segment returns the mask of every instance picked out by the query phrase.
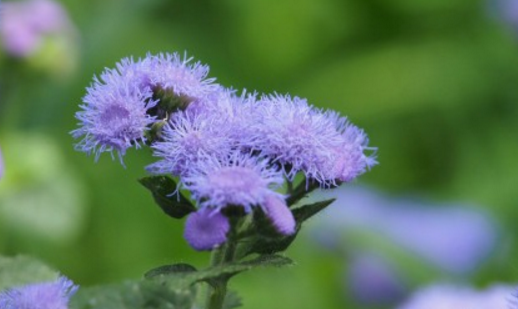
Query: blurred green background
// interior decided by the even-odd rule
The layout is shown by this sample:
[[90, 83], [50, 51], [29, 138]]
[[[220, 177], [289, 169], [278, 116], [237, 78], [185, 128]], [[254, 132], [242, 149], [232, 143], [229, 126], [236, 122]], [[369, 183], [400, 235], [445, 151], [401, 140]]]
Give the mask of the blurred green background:
[[[62, 1], [76, 27], [77, 37], [69, 51], [44, 50], [30, 59], [13, 59], [4, 54], [0, 57], [0, 142], [6, 170], [0, 182], [0, 254], [31, 254], [46, 261], [81, 285], [115, 282], [138, 277], [153, 266], [174, 262], [188, 262], [200, 267], [208, 263], [208, 254], [194, 252], [182, 238], [183, 222], [170, 220], [154, 205], [150, 194], [135, 181], [146, 174], [143, 167], [153, 161], [150, 150], [130, 151], [125, 159], [126, 169], [105, 154], [98, 162], [74, 150], [70, 131], [77, 127], [74, 115], [93, 76], [127, 56], [142, 57], [147, 53], [184, 51], [212, 68], [210, 74], [225, 86], [268, 93], [275, 91], [305, 97], [314, 105], [338, 110], [368, 133], [372, 145], [378, 147], [379, 166], [356, 180], [390, 194], [414, 194], [433, 201], [463, 201], [484, 207], [500, 223], [502, 244], [479, 270], [465, 279], [478, 287], [495, 281], [518, 282], [518, 268], [515, 257], [518, 253], [518, 163], [518, 29], [501, 18], [497, 3], [471, 0], [285, 0], [212, 0], [182, 1], [150, 0]], [[345, 292], [343, 274], [347, 261], [338, 255], [321, 249], [303, 232], [286, 254], [297, 261], [297, 265], [286, 270], [262, 270], [238, 276], [230, 285], [244, 297], [245, 308], [278, 308], [369, 308], [355, 303]], [[439, 279], [444, 275], [431, 271], [415, 280], [422, 284]]]

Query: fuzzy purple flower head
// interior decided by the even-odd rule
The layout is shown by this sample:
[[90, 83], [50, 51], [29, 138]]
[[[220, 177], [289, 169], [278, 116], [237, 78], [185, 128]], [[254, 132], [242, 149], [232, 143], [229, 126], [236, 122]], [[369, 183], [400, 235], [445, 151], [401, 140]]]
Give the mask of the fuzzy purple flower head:
[[134, 146], [138, 149], [142, 143], [146, 142], [146, 134], [154, 123], [169, 117], [169, 111], [160, 109], [157, 105], [156, 92], [160, 89], [162, 95], [169, 91], [168, 96], [175, 104], [183, 100], [182, 104], [187, 104], [192, 101], [201, 100], [213, 93], [221, 90], [220, 86], [213, 83], [214, 79], [207, 79], [208, 67], [198, 63], [190, 64], [192, 58], [182, 57], [175, 53], [155, 55], [148, 54], [146, 58], [135, 61], [129, 57], [118, 62], [115, 69], [106, 69], [98, 78], [94, 78], [93, 84], [87, 89], [87, 93], [83, 99], [82, 111], [76, 113], [76, 118], [80, 120], [80, 128], [72, 131], [73, 138], [83, 138], [76, 146], [77, 150], [90, 154], [94, 153], [97, 160], [102, 152], [117, 152], [120, 160], [128, 148]]
[[227, 219], [221, 211], [227, 207], [242, 207], [246, 213], [251, 212], [253, 207], [261, 207], [267, 217], [277, 232], [284, 235], [290, 235], [296, 232], [296, 223], [293, 215], [287, 205], [283, 195], [273, 190], [283, 184], [282, 172], [269, 168], [270, 161], [239, 152], [235, 152], [224, 161], [216, 160], [212, 157], [201, 160], [196, 163], [196, 169], [182, 179], [183, 186], [191, 191], [193, 198], [197, 201], [201, 208], [187, 218], [184, 235], [189, 244], [196, 250], [210, 250], [226, 241], [226, 235], [230, 227]]
[[221, 90], [221, 86], [214, 83], [215, 78], [208, 78], [209, 67], [198, 62], [192, 62], [193, 58], [186, 56], [188, 55], [181, 56], [177, 53], [171, 54], [161, 54], [154, 56], [148, 55], [149, 62], [148, 66], [151, 85], [154, 87], [158, 86], [171, 91], [178, 96], [185, 96], [192, 101], [202, 100], [212, 94]]
[[190, 214], [187, 218], [185, 225], [184, 236], [188, 243], [195, 249], [199, 251], [206, 250], [211, 250], [225, 242], [227, 239], [227, 234], [230, 229], [230, 225], [228, 219], [218, 211], [207, 208], [203, 208], [195, 212]]
[[224, 161], [219, 161], [212, 158], [208, 158], [198, 163], [195, 170], [188, 176], [182, 179], [183, 186], [192, 192], [193, 198], [198, 201], [201, 207], [209, 207], [217, 209], [223, 208], [229, 205], [240, 206], [244, 207], [246, 212], [250, 212], [253, 206], [263, 205], [268, 198], [273, 196], [283, 199], [282, 195], [274, 191], [282, 185], [284, 180], [280, 172], [268, 166], [270, 161], [261, 159], [237, 152], [235, 152]]
[[231, 152], [231, 141], [230, 136], [232, 127], [227, 125], [222, 118], [212, 117], [206, 117], [205, 115], [186, 112], [177, 112], [172, 115], [168, 124], [163, 128], [162, 135], [162, 140], [153, 144], [154, 155], [162, 158], [161, 160], [148, 166], [147, 170], [154, 174], [188, 175], [191, 169], [195, 166], [198, 161], [210, 156], [215, 159], [223, 159]]
[[249, 132], [252, 137], [249, 142], [249, 147], [259, 151], [281, 165], [288, 179], [292, 180], [299, 171], [303, 172], [307, 177], [316, 180], [324, 187], [337, 184], [337, 182], [348, 182], [364, 172], [376, 163], [373, 157], [364, 154], [364, 150], [372, 150], [367, 145], [369, 140], [362, 131], [348, 122], [345, 118], [332, 111], [322, 111], [308, 104], [306, 100], [296, 97], [277, 95], [264, 96], [252, 106], [253, 114], [250, 124]]
[[145, 133], [150, 125], [154, 122], [155, 118], [147, 114], [148, 110], [156, 105], [156, 101], [152, 101], [152, 93], [150, 89], [140, 89], [133, 84], [127, 83], [114, 83], [109, 78], [103, 82], [98, 80], [89, 88], [84, 100], [85, 104], [80, 107], [84, 110], [76, 113], [76, 118], [80, 120], [81, 127], [71, 132], [74, 138], [83, 138], [76, 146], [76, 150], [83, 151], [89, 154], [94, 153], [97, 161], [102, 152], [111, 152], [116, 151], [121, 161], [127, 149], [133, 146], [138, 148], [141, 142], [145, 140]]
[[77, 291], [78, 287], [70, 280], [62, 276], [53, 282], [46, 282], [30, 284], [0, 292], [0, 309], [68, 309], [68, 303], [71, 296]]

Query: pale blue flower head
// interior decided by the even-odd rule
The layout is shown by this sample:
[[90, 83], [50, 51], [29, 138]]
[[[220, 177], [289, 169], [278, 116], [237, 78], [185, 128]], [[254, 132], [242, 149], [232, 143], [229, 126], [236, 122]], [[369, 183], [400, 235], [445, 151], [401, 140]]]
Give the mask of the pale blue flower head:
[[293, 179], [298, 172], [302, 172], [309, 178], [316, 180], [323, 186], [335, 185], [337, 181], [350, 181], [370, 167], [375, 164], [375, 160], [363, 153], [367, 148], [367, 138], [362, 131], [334, 112], [321, 110], [309, 105], [305, 99], [275, 94], [262, 97], [258, 102], [254, 103], [251, 110], [253, 115], [249, 130], [251, 137], [249, 143], [250, 147], [259, 151], [281, 165], [288, 179]]
[[94, 83], [87, 89], [87, 93], [83, 100], [82, 110], [75, 115], [80, 121], [80, 128], [71, 133], [76, 138], [83, 138], [75, 148], [89, 154], [94, 153], [97, 160], [102, 152], [117, 152], [121, 161], [123, 156], [128, 148], [134, 146], [138, 148], [145, 140], [146, 133], [154, 122], [158, 121], [157, 116], [164, 118], [169, 117], [170, 107], [161, 106], [161, 101], [156, 98], [156, 91], [172, 92], [167, 95], [182, 97], [185, 104], [206, 99], [221, 91], [221, 87], [213, 83], [214, 79], [206, 78], [208, 73], [208, 67], [197, 62], [192, 64], [192, 58], [182, 57], [176, 53], [154, 55], [148, 54], [145, 58], [135, 61], [131, 58], [126, 58], [117, 63], [115, 69], [105, 69], [98, 78], [94, 78]]
[[148, 54], [146, 60], [149, 63], [145, 66], [149, 69], [150, 82], [153, 87], [159, 86], [165, 89], [171, 90], [175, 95], [182, 95], [195, 100], [202, 100], [209, 95], [220, 90], [220, 86], [214, 83], [215, 78], [208, 78], [209, 67], [199, 62], [193, 62], [193, 58], [186, 55], [182, 57], [179, 53], [167, 54], [154, 55]]
[[152, 100], [152, 93], [150, 88], [140, 88], [137, 84], [118, 80], [115, 74], [103, 74], [100, 79], [95, 79], [94, 84], [87, 89], [87, 93], [83, 100], [84, 104], [80, 106], [83, 110], [76, 113], [76, 117], [80, 122], [80, 128], [71, 132], [74, 138], [82, 138], [75, 148], [88, 154], [94, 154], [97, 161], [102, 152], [111, 152], [117, 152], [121, 161], [127, 149], [133, 146], [138, 148], [145, 140], [145, 134], [151, 124], [155, 121], [155, 117], [151, 116], [147, 113], [149, 109], [155, 106], [157, 102]]
[[211, 157], [215, 159], [222, 159], [228, 156], [231, 150], [232, 143], [230, 137], [232, 127], [225, 123], [223, 118], [217, 117], [208, 117], [204, 114], [198, 114], [187, 112], [177, 112], [172, 115], [170, 120], [162, 131], [161, 141], [156, 142], [151, 146], [154, 150], [154, 156], [161, 157], [161, 160], [148, 166], [147, 170], [154, 174], [188, 175], [191, 169], [196, 166], [197, 162], [207, 157]]
[[249, 212], [253, 206], [263, 205], [267, 199], [272, 196], [283, 198], [282, 195], [274, 191], [282, 185], [284, 180], [282, 176], [281, 172], [271, 167], [269, 161], [236, 151], [224, 160], [220, 161], [213, 158], [208, 158], [204, 160], [200, 160], [189, 176], [183, 178], [182, 181], [184, 187], [192, 192], [192, 197], [198, 202], [201, 207], [209, 207], [219, 209], [223, 208], [229, 205], [240, 206], [244, 207], [245, 211]]
[[207, 208], [202, 208], [196, 212], [192, 213], [187, 217], [185, 225], [184, 236], [188, 243], [195, 249], [199, 251], [210, 250], [224, 243], [227, 239], [227, 234], [230, 229], [230, 225], [228, 219], [218, 211]]
[[68, 303], [71, 296], [77, 291], [78, 287], [70, 280], [62, 276], [53, 282], [46, 282], [29, 284], [24, 286], [13, 288], [0, 293], [0, 309], [68, 309]]
[[188, 97], [192, 100], [199, 100], [221, 90], [221, 86], [215, 83], [215, 78], [207, 78], [209, 67], [198, 62], [193, 62], [193, 58], [186, 55], [186, 53], [183, 57], [176, 53], [171, 54], [167, 53], [154, 55], [149, 53], [144, 58], [140, 58], [135, 61], [131, 58], [125, 58], [118, 62], [115, 69], [106, 69], [101, 75], [101, 79], [109, 83], [109, 81], [115, 84], [131, 84], [142, 91], [148, 89], [155, 89], [159, 87], [173, 92], [175, 95]]

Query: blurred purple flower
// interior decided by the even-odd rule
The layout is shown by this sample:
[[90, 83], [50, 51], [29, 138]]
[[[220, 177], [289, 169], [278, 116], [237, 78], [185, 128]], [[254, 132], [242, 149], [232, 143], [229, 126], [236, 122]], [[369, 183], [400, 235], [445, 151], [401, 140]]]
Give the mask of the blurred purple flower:
[[224, 243], [227, 239], [227, 234], [230, 229], [230, 225], [227, 218], [217, 210], [206, 208], [202, 208], [196, 212], [192, 213], [187, 217], [185, 225], [184, 237], [191, 246], [198, 251], [211, 250], [215, 247]]
[[9, 2], [2, 3], [0, 23], [0, 33], [3, 43], [4, 48], [11, 54], [18, 57], [25, 57], [35, 52], [39, 47], [45, 36], [62, 33], [70, 27], [70, 22], [64, 9], [56, 2], [49, 0], [27, 0], [29, 1]]
[[490, 7], [490, 11], [494, 11], [494, 13], [506, 23], [513, 27], [518, 32], [518, 0], [491, 0], [489, 3]]
[[447, 271], [455, 273], [466, 273], [474, 270], [481, 261], [488, 256], [495, 244], [497, 233], [495, 226], [487, 216], [480, 210], [459, 205], [427, 205], [423, 203], [402, 199], [390, 199], [370, 190], [350, 186], [346, 188], [342, 187], [332, 192], [323, 192], [318, 196], [323, 198], [337, 197], [335, 204], [342, 204], [341, 207], [332, 207], [323, 212], [320, 218], [321, 222], [315, 229], [315, 234], [329, 244], [337, 244], [336, 235], [340, 235], [340, 231], [347, 233], [358, 229], [376, 233], [387, 238], [406, 249], [418, 255], [423, 259]]
[[395, 270], [386, 260], [379, 256], [369, 253], [362, 253], [354, 256], [348, 265], [347, 280], [347, 286], [350, 292], [351, 296], [359, 302], [365, 304], [375, 305], [380, 304], [395, 304], [404, 297], [406, 290], [405, 286]]
[[64, 277], [60, 277], [54, 282], [47, 282], [30, 284], [23, 286], [10, 289], [0, 293], [0, 309], [67, 309], [68, 307], [69, 298], [77, 291], [78, 287], [71, 281]]
[[438, 285], [430, 286], [418, 291], [406, 302], [397, 308], [400, 309], [492, 309], [512, 309], [511, 305], [516, 305], [516, 288], [502, 285], [494, 285], [483, 291], [478, 291], [469, 287], [450, 285]]
[[229, 205], [243, 206], [246, 212], [250, 212], [253, 206], [262, 205], [265, 203], [266, 199], [273, 196], [283, 199], [282, 195], [274, 191], [274, 190], [282, 185], [284, 180], [280, 172], [269, 167], [269, 161], [238, 152], [234, 153], [222, 161], [210, 157], [199, 161], [190, 174], [182, 179], [183, 186], [187, 189], [191, 191], [193, 198], [203, 207], [209, 207], [219, 209], [223, 208]]
[[296, 97], [277, 95], [263, 96], [258, 102], [253, 102], [250, 108], [253, 118], [249, 121], [250, 125], [249, 131], [251, 135], [249, 147], [259, 151], [281, 165], [287, 177], [292, 180], [299, 171], [304, 172], [307, 177], [315, 179], [323, 186], [335, 185], [337, 181], [349, 181], [361, 174], [376, 163], [374, 159], [364, 154], [364, 151], [372, 148], [367, 147], [368, 140], [365, 134], [359, 129], [350, 124], [345, 118], [339, 116], [335, 111], [323, 111], [309, 105], [306, 100]]

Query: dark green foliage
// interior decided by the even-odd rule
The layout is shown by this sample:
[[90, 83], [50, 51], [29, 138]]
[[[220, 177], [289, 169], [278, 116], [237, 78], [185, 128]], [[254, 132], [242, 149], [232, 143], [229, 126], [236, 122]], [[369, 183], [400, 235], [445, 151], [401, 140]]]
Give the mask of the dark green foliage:
[[256, 222], [256, 234], [252, 236], [245, 249], [240, 250], [246, 250], [247, 254], [257, 253], [260, 254], [271, 254], [283, 251], [287, 249], [295, 239], [299, 232], [303, 222], [307, 220], [334, 202], [335, 198], [306, 205], [293, 209], [292, 210], [296, 223], [296, 231], [293, 235], [283, 236], [278, 234], [271, 225], [263, 212], [259, 208], [254, 214], [254, 222]]
[[187, 264], [176, 264], [160, 267], [152, 270], [146, 274], [146, 277], [158, 281], [165, 282], [171, 286], [188, 286], [200, 282], [207, 282], [211, 284], [215, 281], [221, 278], [229, 278], [241, 272], [247, 271], [259, 267], [265, 267], [269, 266], [280, 267], [293, 264], [292, 259], [278, 255], [261, 255], [256, 258], [239, 262], [233, 262], [207, 268], [196, 272], [195, 268]]
[[330, 200], [320, 201], [315, 203], [302, 206], [292, 210], [294, 216], [298, 226], [299, 225], [300, 225], [305, 221], [324, 209], [335, 201], [335, 199], [328, 199]]
[[174, 218], [178, 218], [179, 219], [184, 217], [190, 213], [196, 210], [196, 209], [189, 200], [180, 193], [173, 195], [177, 188], [176, 182], [171, 178], [164, 176], [153, 176], [151, 177], [146, 177], [139, 179], [139, 182], [151, 192], [155, 201], [166, 214]]
[[[72, 297], [70, 309], [187, 309], [192, 308], [195, 302], [198, 283], [206, 282], [213, 286], [217, 285], [238, 273], [258, 267], [269, 266], [279, 267], [292, 264], [292, 261], [288, 258], [277, 255], [264, 255], [253, 259], [241, 262], [235, 262], [212, 267], [198, 271], [192, 266], [187, 264], [177, 264], [161, 266], [146, 273], [146, 279], [118, 284], [100, 286], [88, 288], [82, 288]], [[241, 299], [234, 293], [228, 293], [225, 297], [223, 308], [230, 309], [241, 306]]]
[[126, 282], [122, 284], [114, 285], [99, 286], [90, 288], [81, 288], [72, 298], [70, 305], [70, 309], [140, 309], [144, 308], [149, 309], [191, 309], [195, 301], [196, 291], [195, 287], [184, 287], [182, 288], [165, 285], [160, 282], [151, 280], [144, 280], [142, 281]]
[[146, 278], [152, 278], [160, 275], [173, 274], [182, 274], [186, 273], [195, 272], [196, 270], [197, 269], [193, 266], [185, 263], [177, 263], [179, 264], [167, 265], [161, 266], [153, 269], [147, 272], [145, 275]]

